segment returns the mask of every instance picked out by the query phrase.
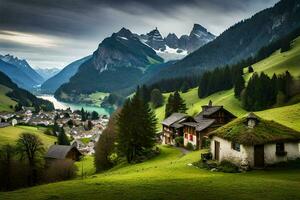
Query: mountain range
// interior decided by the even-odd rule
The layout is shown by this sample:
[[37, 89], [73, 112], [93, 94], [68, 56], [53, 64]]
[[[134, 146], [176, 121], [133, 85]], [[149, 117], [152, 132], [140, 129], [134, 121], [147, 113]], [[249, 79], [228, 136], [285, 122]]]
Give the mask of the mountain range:
[[63, 84], [69, 81], [69, 79], [77, 73], [79, 66], [92, 57], [93, 56], [87, 56], [83, 58], [82, 58], [71, 63], [65, 67], [58, 73], [47, 80], [41, 85], [41, 91], [44, 93], [53, 93]]
[[141, 41], [153, 48], [157, 53], [157, 54], [165, 59], [165, 61], [177, 59], [180, 59], [207, 43], [215, 39], [215, 37], [212, 33], [208, 32], [206, 28], [198, 24], [194, 24], [193, 28], [189, 35], [183, 35], [179, 37], [174, 33], [170, 33], [164, 38], [156, 27], [154, 30], [153, 30], [146, 34], [137, 35]]
[[59, 70], [61, 69], [55, 68], [35, 68], [35, 70], [39, 75], [43, 77], [44, 80], [46, 80], [52, 77], [61, 71]]
[[170, 34], [164, 39], [157, 29], [151, 31], [147, 34], [143, 35], [137, 35], [124, 28], [103, 41], [90, 59], [85, 62], [80, 66], [78, 71], [70, 80], [70, 81], [59, 88], [56, 93], [56, 97], [60, 98], [71, 94], [86, 93], [91, 93], [96, 91], [111, 92], [115, 92], [124, 91], [129, 88], [133, 88], [138, 84], [149, 83], [153, 83], [160, 80], [195, 75], [199, 75], [203, 72], [219, 66], [223, 66], [235, 63], [255, 55], [263, 47], [293, 31], [300, 26], [300, 2], [297, 0], [282, 0], [270, 8], [264, 10], [254, 15], [250, 18], [242, 21], [232, 26], [215, 39], [204, 28], [199, 25], [195, 25], [187, 41], [191, 41], [195, 38], [205, 33], [211, 36], [209, 43], [207, 38], [204, 45], [189, 54], [181, 60], [161, 65], [163, 59], [159, 56], [159, 52], [165, 51], [169, 48], [175, 49], [186, 48], [185, 51], [192, 51], [194, 47], [187, 45], [183, 46], [180, 42], [186, 35], [179, 38], [174, 34]]
[[29, 90], [31, 90], [39, 85], [44, 81], [43, 77], [36, 72], [28, 63], [26, 60], [22, 60], [9, 54], [4, 56], [0, 54], [0, 71], [4, 73], [8, 76], [20, 87]]
[[225, 31], [214, 40], [201, 47], [173, 65], [160, 71], [160, 77], [154, 77], [155, 79], [159, 79], [183, 76], [188, 76], [195, 73], [199, 74], [204, 71], [220, 66], [224, 66], [228, 64], [233, 64], [254, 55], [263, 47], [269, 44], [279, 38], [289, 33], [300, 26], [300, 0], [282, 0], [272, 7], [259, 12], [250, 18], [239, 22]]
[[62, 85], [55, 93], [55, 97], [62, 100], [73, 100], [79, 93], [90, 93], [96, 91], [111, 92], [124, 89], [133, 86], [140, 80], [143, 75], [152, 65], [162, 63], [163, 59], [157, 55], [153, 49], [147, 45], [141, 42], [139, 38], [128, 29], [123, 28], [118, 32], [113, 34], [109, 37], [103, 40], [99, 45], [97, 50], [93, 53], [92, 57], [83, 63], [79, 68], [77, 73], [71, 78], [69, 82]]

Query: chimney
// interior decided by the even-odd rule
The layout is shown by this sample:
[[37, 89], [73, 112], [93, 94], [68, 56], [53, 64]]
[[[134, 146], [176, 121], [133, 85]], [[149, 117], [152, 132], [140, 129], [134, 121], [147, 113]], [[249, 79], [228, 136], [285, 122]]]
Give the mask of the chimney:
[[209, 107], [212, 107], [212, 101], [210, 100], [208, 104]]
[[253, 113], [251, 112], [247, 117], [247, 125], [249, 128], [253, 128], [257, 125], [259, 121], [257, 116]]

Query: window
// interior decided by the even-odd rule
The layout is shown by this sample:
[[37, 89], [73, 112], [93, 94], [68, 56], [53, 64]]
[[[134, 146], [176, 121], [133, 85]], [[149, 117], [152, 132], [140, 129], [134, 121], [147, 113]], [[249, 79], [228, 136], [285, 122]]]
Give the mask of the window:
[[193, 135], [191, 133], [189, 136], [189, 140], [192, 141], [193, 141]]
[[284, 143], [276, 143], [276, 155], [279, 156], [284, 156], [288, 153], [286, 152], [285, 151]]
[[235, 142], [232, 142], [232, 149], [233, 149], [240, 152], [240, 144]]
[[185, 139], [188, 139], [188, 134], [185, 134]]

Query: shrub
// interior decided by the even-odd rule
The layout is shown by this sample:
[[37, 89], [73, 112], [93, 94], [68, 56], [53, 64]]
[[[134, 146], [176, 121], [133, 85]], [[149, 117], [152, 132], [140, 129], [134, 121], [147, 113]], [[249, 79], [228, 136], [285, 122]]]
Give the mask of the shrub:
[[51, 128], [47, 128], [44, 132], [44, 134], [48, 135], [53, 136], [53, 132]]
[[223, 162], [222, 160], [218, 166], [218, 171], [224, 172], [227, 173], [235, 173], [239, 172], [239, 167], [234, 164], [231, 162], [227, 160], [223, 160]]
[[194, 145], [192, 143], [188, 142], [186, 146], [187, 151], [188, 150], [192, 150], [190, 151], [194, 150]]
[[176, 146], [183, 146], [184, 140], [185, 139], [181, 136], [179, 136], [175, 138]]

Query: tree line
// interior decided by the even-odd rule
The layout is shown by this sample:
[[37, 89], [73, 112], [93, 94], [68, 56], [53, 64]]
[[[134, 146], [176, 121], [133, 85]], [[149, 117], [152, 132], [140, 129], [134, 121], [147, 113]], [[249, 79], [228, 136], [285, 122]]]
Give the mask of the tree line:
[[240, 87], [238, 88], [245, 88], [241, 90], [234, 89], [239, 92], [234, 94], [236, 96], [240, 98], [243, 106], [246, 110], [252, 111], [256, 111], [263, 110], [269, 108], [273, 106], [278, 106], [282, 105], [287, 102], [295, 95], [300, 93], [299, 86], [298, 88], [297, 83], [292, 76], [287, 70], [285, 73], [279, 75], [273, 74], [272, 79], [263, 72], [260, 75], [255, 72], [248, 82], [247, 86], [236, 85], [235, 88]]

